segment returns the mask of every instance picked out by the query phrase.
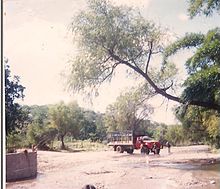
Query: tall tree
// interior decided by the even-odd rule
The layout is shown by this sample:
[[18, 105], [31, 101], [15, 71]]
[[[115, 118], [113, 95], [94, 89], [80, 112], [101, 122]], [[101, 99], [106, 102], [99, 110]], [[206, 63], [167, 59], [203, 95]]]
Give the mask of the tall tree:
[[27, 127], [27, 139], [29, 143], [29, 145], [35, 144], [36, 145], [38, 149], [48, 149], [53, 145], [51, 145], [57, 135], [57, 129], [53, 127], [51, 127], [48, 113], [49, 111], [49, 106], [47, 105], [37, 106], [39, 105], [34, 105], [29, 107], [30, 109], [30, 114], [31, 122]]
[[[178, 40], [167, 48], [164, 54], [166, 63], [167, 57], [174, 55], [180, 50], [192, 48], [194, 49], [194, 54], [185, 63], [188, 73], [188, 77], [183, 84], [184, 90], [181, 97], [187, 102], [199, 101], [207, 105], [203, 107], [198, 107], [196, 102], [193, 104], [197, 106], [180, 105], [176, 110], [177, 117], [182, 123], [187, 137], [194, 142], [206, 142], [220, 148], [220, 129], [219, 131], [220, 121], [219, 117], [220, 109], [220, 62], [220, 28], [217, 28], [210, 30], [205, 34], [196, 33], [186, 34], [183, 38]], [[188, 10], [192, 18], [200, 13], [207, 15], [211, 15], [216, 10], [219, 14], [220, 6], [220, 2], [213, 0], [191, 0], [190, 5]]]
[[[140, 13], [126, 6], [115, 6], [106, 0], [90, 0], [88, 4], [88, 9], [79, 13], [72, 22], [71, 27], [75, 35], [75, 40], [77, 43], [80, 50], [78, 54], [73, 61], [72, 65], [71, 72], [68, 78], [68, 90], [79, 91], [86, 90], [89, 88], [96, 92], [98, 88], [103, 82], [110, 81], [114, 75], [117, 68], [121, 66], [124, 66], [129, 74], [134, 74], [145, 81], [143, 82], [150, 84], [152, 90], [165, 97], [172, 100], [185, 103], [178, 97], [173, 96], [170, 90], [173, 85], [173, 77], [163, 73], [168, 69], [167, 65], [160, 73], [153, 74], [151, 62], [152, 56], [156, 56], [161, 54], [167, 38], [167, 34], [159, 27], [152, 22], [144, 19], [140, 14]], [[156, 67], [160, 70], [160, 66]]]
[[50, 112], [51, 124], [55, 126], [57, 128], [59, 137], [61, 141], [61, 149], [65, 149], [64, 138], [67, 134], [71, 134], [73, 135], [77, 134], [79, 129], [79, 125], [81, 121], [82, 117], [81, 109], [79, 107], [77, 103], [70, 103], [69, 105], [65, 105], [64, 102], [60, 102], [60, 103], [50, 108]]
[[185, 138], [188, 138], [192, 143], [204, 142], [214, 146], [218, 148], [220, 147], [220, 117], [218, 112], [216, 111], [211, 110], [207, 110], [203, 108], [194, 106], [189, 107], [186, 111], [184, 107], [181, 106], [176, 109], [176, 115], [179, 120], [180, 120], [184, 127], [183, 127], [186, 134], [185, 133]]
[[23, 109], [16, 101], [16, 100], [25, 98], [24, 97], [24, 91], [25, 87], [23, 87], [20, 83], [20, 79], [18, 76], [14, 76], [13, 79], [11, 75], [10, 66], [8, 65], [8, 61], [9, 60], [5, 59], [5, 105], [6, 125], [6, 137], [10, 132], [15, 131], [16, 128], [22, 128], [28, 120], [28, 113], [29, 113], [27, 109]]
[[97, 113], [91, 110], [83, 110], [82, 108], [82, 118], [80, 122], [79, 123], [79, 133], [77, 137], [78, 139], [85, 140], [89, 139], [92, 141], [103, 141], [106, 137], [106, 129], [103, 120], [103, 115], [99, 113]]
[[187, 34], [182, 38], [176, 41], [172, 44], [166, 48], [164, 55], [165, 58], [164, 63], [165, 65], [169, 56], [174, 55], [179, 51], [185, 49], [194, 48], [195, 54], [186, 61], [185, 65], [188, 72], [188, 77], [183, 84], [184, 90], [181, 96], [182, 101], [186, 102], [188, 104], [200, 106], [201, 105], [206, 108], [215, 110], [220, 111], [220, 71], [219, 73], [220, 65], [220, 28], [216, 28], [209, 31], [206, 35], [193, 33]]
[[134, 132], [139, 130], [142, 122], [149, 117], [149, 115], [153, 112], [153, 108], [147, 103], [148, 98], [144, 95], [144, 97], [142, 96], [143, 94], [139, 91], [141, 90], [132, 90], [130, 91], [125, 93], [121, 95], [117, 98], [115, 103], [107, 107], [106, 116], [106, 125], [110, 131], [119, 130], [130, 130], [134, 131]]
[[96, 113], [94, 111], [86, 110], [84, 111], [83, 112], [83, 116], [84, 118], [81, 125], [80, 129], [80, 133], [79, 135], [80, 139], [85, 140], [85, 139], [89, 139], [93, 140], [95, 139], [96, 127], [95, 121], [96, 119]]
[[96, 136], [99, 141], [102, 141], [106, 139], [107, 137], [107, 128], [105, 124], [104, 125], [104, 120], [105, 114], [100, 113], [96, 113], [96, 118], [95, 122], [96, 126]]

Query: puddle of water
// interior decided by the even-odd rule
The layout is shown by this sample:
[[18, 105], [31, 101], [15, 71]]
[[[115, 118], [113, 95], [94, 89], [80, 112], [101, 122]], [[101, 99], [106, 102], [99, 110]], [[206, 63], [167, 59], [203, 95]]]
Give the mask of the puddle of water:
[[204, 165], [200, 167], [200, 170], [212, 171], [219, 172], [220, 174], [220, 164], [213, 164], [209, 165]]
[[219, 172], [220, 170], [220, 164], [216, 164], [202, 165], [195, 164], [185, 163], [163, 163], [156, 165], [158, 164], [152, 165], [155, 166], [161, 166], [169, 168], [179, 169], [184, 170], [191, 170], [206, 171], [210, 171]]
[[145, 162], [128, 162], [130, 163], [125, 163], [122, 165], [126, 167], [139, 168], [157, 167], [164, 167], [173, 169], [190, 170], [206, 171], [210, 171], [218, 173], [220, 172], [220, 164], [216, 164], [202, 165], [197, 164], [183, 163], [178, 163], [160, 162], [153, 162], [149, 164], [148, 164]]

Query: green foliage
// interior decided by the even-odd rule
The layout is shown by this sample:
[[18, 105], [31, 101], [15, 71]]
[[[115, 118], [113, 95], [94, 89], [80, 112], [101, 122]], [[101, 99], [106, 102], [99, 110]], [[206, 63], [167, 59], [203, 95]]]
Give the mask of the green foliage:
[[218, 112], [216, 111], [211, 110], [207, 110], [203, 108], [195, 107], [197, 106], [188, 107], [187, 109], [181, 106], [176, 109], [176, 114], [178, 118], [183, 124], [186, 135], [186, 136], [191, 142], [198, 143], [200, 142], [207, 143], [214, 146], [219, 149], [220, 146], [220, 116]]
[[103, 114], [93, 112], [95, 111], [84, 110], [78, 106], [76, 102], [65, 104], [63, 102], [53, 105], [44, 105], [40, 106], [36, 105], [32, 106], [27, 106], [21, 107], [29, 111], [29, 121], [27, 125], [21, 129], [16, 128], [16, 131], [10, 133], [7, 137], [7, 149], [12, 151], [17, 149], [15, 148], [30, 147], [34, 144], [38, 149], [45, 150], [54, 150], [58, 146], [54, 145], [54, 141], [58, 138], [61, 142], [61, 148], [64, 149], [67, 147], [64, 144], [66, 138], [86, 140], [95, 141], [102, 141], [106, 139], [106, 129], [103, 120]]
[[7, 153], [12, 153], [16, 152], [16, 149], [23, 148], [28, 146], [28, 139], [27, 141], [25, 132], [18, 129], [15, 130], [9, 133], [6, 137], [6, 149]]
[[[219, 120], [220, 102], [220, 28], [216, 28], [207, 32], [207, 35], [197, 34], [186, 34], [186, 36], [178, 40], [165, 49], [164, 58], [164, 64], [166, 64], [168, 57], [174, 54], [178, 51], [184, 49], [196, 48], [193, 55], [186, 61], [185, 65], [189, 75], [183, 84], [184, 90], [181, 96], [182, 101], [187, 104], [179, 106], [176, 110], [176, 116], [182, 123], [185, 134], [185, 138], [187, 138], [192, 142], [198, 143], [199, 142], [205, 142], [219, 148], [220, 146], [220, 137], [219, 128], [220, 124]], [[212, 0], [190, 0], [190, 6], [188, 10], [190, 14], [191, 18], [201, 13], [207, 15], [205, 16], [212, 15], [216, 10], [219, 14], [220, 6], [220, 1]], [[196, 106], [187, 106], [191, 104]]]
[[191, 58], [187, 60], [186, 64], [189, 74], [193, 74], [194, 73], [200, 69], [206, 69], [212, 67], [213, 65], [217, 65], [220, 66], [219, 55], [220, 57], [220, 28], [216, 28], [211, 30], [204, 36], [204, 38], [201, 44], [192, 57], [189, 57]]
[[166, 48], [164, 52], [164, 60], [166, 64], [166, 58], [174, 54], [179, 50], [192, 47], [196, 47], [202, 44], [204, 40], [204, 35], [202, 34], [190, 33], [186, 33], [184, 37], [176, 41], [171, 45], [167, 47]]
[[219, 59], [220, 55], [220, 28], [216, 28], [209, 31], [206, 35], [196, 34], [186, 34], [186, 36], [178, 40], [168, 47], [165, 51], [164, 57], [165, 57], [164, 61], [165, 65], [168, 57], [180, 50], [187, 48], [196, 47], [194, 55], [189, 58], [186, 62], [185, 65], [189, 75], [183, 84], [184, 90], [181, 97], [182, 101], [188, 104], [192, 102], [198, 102], [193, 105], [198, 105], [206, 107], [210, 109], [220, 110], [220, 100], [219, 96], [220, 92], [220, 63]]
[[104, 114], [101, 114], [97, 113], [96, 116], [95, 125], [96, 123], [96, 141], [103, 141], [107, 139], [107, 128], [105, 124], [104, 123]]
[[184, 86], [186, 86], [186, 87], [182, 95], [183, 100], [187, 102], [188, 101], [197, 100], [210, 103], [211, 104], [219, 104], [220, 106], [220, 95], [219, 97], [220, 91], [220, 73], [219, 66], [213, 66], [213, 67], [202, 70], [196, 73], [191, 76], [184, 82]]
[[191, 17], [192, 18], [199, 14], [203, 14], [207, 16], [211, 15], [216, 11], [218, 13], [220, 13], [220, 1], [218, 0], [190, 0], [189, 2], [190, 4], [188, 10], [189, 13]]
[[106, 128], [103, 122], [103, 115], [98, 113], [96, 113], [93, 111], [87, 110], [83, 112], [83, 120], [80, 128], [80, 132], [78, 137], [77, 138], [81, 139], [79, 140], [84, 140], [89, 139], [92, 141], [103, 141], [106, 137]]
[[102, 82], [111, 81], [112, 77], [114, 76], [115, 70], [119, 65], [125, 66], [128, 70], [128, 74], [137, 73], [141, 76], [144, 76], [144, 72], [147, 72], [151, 55], [159, 53], [162, 48], [162, 39], [164, 35], [160, 28], [156, 26], [153, 22], [145, 20], [140, 14], [139, 12], [125, 6], [114, 6], [109, 1], [103, 0], [92, 0], [88, 2], [88, 9], [79, 13], [74, 19], [72, 23], [71, 28], [76, 36], [75, 39], [80, 50], [78, 55], [72, 62], [72, 67], [71, 72], [68, 78], [68, 88], [71, 90], [78, 91], [90, 89], [97, 89]]
[[49, 111], [50, 119], [52, 127], [53, 126], [58, 130], [58, 134], [61, 141], [61, 149], [65, 149], [64, 141], [64, 137], [68, 134], [72, 134], [70, 135], [75, 136], [79, 133], [79, 128], [83, 118], [83, 115], [81, 109], [76, 102], [68, 104], [70, 105], [65, 105], [64, 102], [60, 102], [60, 103], [51, 107]]
[[48, 105], [43, 105], [41, 106], [35, 105], [29, 107], [30, 109], [30, 116], [32, 120], [32, 124], [33, 122], [41, 126], [41, 127], [45, 127], [44, 126], [49, 124], [49, 110], [50, 106]]
[[[66, 150], [70, 152], [74, 152], [89, 151], [101, 151], [105, 150], [105, 151], [110, 149], [111, 150], [111, 148], [109, 148], [106, 144], [98, 142], [93, 142], [90, 140], [68, 140], [68, 138], [67, 136], [65, 142], [67, 146]], [[57, 141], [54, 142], [54, 147], [55, 149], [59, 149], [59, 142]]]
[[155, 128], [153, 135], [153, 139], [154, 138], [160, 141], [164, 144], [167, 142], [165, 141], [169, 141], [170, 144], [174, 146], [180, 145], [184, 145], [191, 144], [191, 142], [183, 126], [181, 125], [169, 125], [161, 124], [157, 124], [153, 127]]
[[49, 106], [46, 105], [40, 106], [35, 105], [30, 107], [30, 116], [32, 121], [31, 124], [28, 125], [26, 132], [27, 133], [26, 135], [28, 143], [28, 145], [30, 148], [32, 144], [36, 145], [38, 149], [51, 149], [52, 147], [53, 142], [57, 134], [57, 132], [56, 128], [51, 128], [50, 123], [49, 116], [48, 118], [49, 110]]
[[31, 147], [34, 143], [38, 149], [45, 150], [52, 149], [53, 147], [53, 142], [55, 138], [57, 135], [57, 130], [48, 126], [42, 127], [39, 125], [35, 123], [36, 124], [32, 123], [34, 124], [30, 124], [27, 129], [27, 136], [28, 146]]
[[96, 139], [95, 132], [96, 134], [96, 127], [95, 123], [96, 117], [96, 113], [93, 111], [92, 111], [86, 110], [88, 111], [84, 111], [84, 113], [82, 114], [84, 114], [82, 122], [80, 129], [80, 132], [78, 138], [82, 140], [84, 140], [90, 138], [91, 138], [92, 141], [95, 141]]
[[141, 124], [143, 124], [144, 119], [148, 119], [146, 118], [153, 112], [153, 108], [148, 104], [147, 105], [147, 101], [151, 96], [152, 95], [147, 96], [143, 94], [141, 90], [135, 89], [134, 88], [129, 91], [119, 96], [114, 104], [108, 106], [106, 112], [106, 116], [105, 123], [108, 128], [109, 131], [122, 130], [120, 131], [127, 130], [138, 131], [140, 128]]
[[6, 136], [17, 129], [17, 128], [21, 128], [20, 129], [26, 125], [28, 121], [28, 109], [22, 108], [16, 101], [16, 100], [25, 98], [23, 93], [25, 88], [20, 84], [20, 80], [18, 76], [13, 76], [15, 77], [11, 78], [11, 74], [9, 65], [8, 64], [8, 60], [5, 60], [5, 106], [6, 126]]
[[211, 111], [205, 111], [203, 118], [204, 116], [203, 124], [205, 127], [208, 134], [208, 139], [206, 141], [210, 144], [212, 145], [216, 148], [220, 148], [220, 115], [215, 112]]
[[185, 48], [196, 47], [187, 41], [190, 40], [190, 35], [194, 39], [198, 40], [198, 43], [195, 43], [197, 48], [193, 56], [188, 59], [185, 64], [188, 71], [188, 77], [183, 84], [184, 90], [181, 96], [182, 100], [188, 104], [193, 101], [198, 101], [202, 104], [206, 104], [205, 108], [193, 106], [183, 105], [177, 108], [177, 116], [183, 124], [186, 135], [189, 140], [196, 143], [201, 142], [205, 142], [220, 148], [219, 141], [219, 127], [220, 95], [220, 63], [219, 59], [220, 55], [220, 28], [216, 28], [211, 30], [205, 35], [202, 38], [200, 33], [197, 39], [194, 37], [198, 34], [192, 34], [185, 37], [177, 41], [172, 45], [168, 48], [166, 56], [168, 56], [174, 53], [174, 54], [179, 50]]
[[160, 141], [165, 141], [166, 140], [165, 135], [167, 131], [167, 127], [169, 127], [165, 124], [158, 124], [160, 125], [155, 125], [154, 127], [153, 138], [154, 138]]
[[165, 140], [169, 141], [172, 145], [177, 145], [182, 144], [188, 139], [185, 136], [184, 130], [182, 126], [180, 125], [171, 125], [167, 127], [167, 131], [165, 135]]

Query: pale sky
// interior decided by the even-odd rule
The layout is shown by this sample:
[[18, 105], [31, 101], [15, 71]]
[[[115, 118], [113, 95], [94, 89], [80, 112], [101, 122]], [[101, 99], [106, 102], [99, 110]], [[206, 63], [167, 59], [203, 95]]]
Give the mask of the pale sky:
[[[103, 112], [108, 104], [113, 103], [117, 96], [123, 91], [125, 87], [129, 87], [132, 81], [127, 78], [122, 77], [114, 79], [110, 85], [104, 85], [101, 89], [100, 96], [93, 101], [93, 105], [86, 102], [78, 95], [71, 95], [64, 91], [63, 83], [60, 74], [67, 66], [67, 62], [74, 54], [75, 49], [72, 43], [71, 33], [68, 31], [68, 27], [74, 14], [80, 10], [85, 8], [85, 4], [83, 0], [5, 0], [3, 3], [3, 30], [3, 36], [4, 56], [8, 58], [12, 74], [20, 76], [22, 85], [26, 87], [24, 100], [22, 104], [32, 105], [37, 104], [39, 105], [57, 103], [61, 100], [68, 102], [72, 100], [77, 100], [80, 106]], [[182, 36], [185, 32], [206, 32], [210, 29], [220, 25], [220, 16], [215, 16], [208, 18], [200, 17], [190, 20], [187, 15], [187, 1], [173, 0], [111, 0], [118, 4], [124, 4], [140, 8], [142, 15], [147, 18], [151, 19], [165, 27], [169, 27], [171, 31], [178, 36]], [[168, 124], [175, 123], [175, 119], [171, 110], [175, 103], [171, 102], [160, 105], [164, 100], [158, 97], [152, 101], [156, 108], [152, 119], [159, 122], [163, 122]], [[183, 62], [181, 55], [175, 59], [183, 69]], [[180, 70], [180, 74], [184, 74], [184, 70]]]

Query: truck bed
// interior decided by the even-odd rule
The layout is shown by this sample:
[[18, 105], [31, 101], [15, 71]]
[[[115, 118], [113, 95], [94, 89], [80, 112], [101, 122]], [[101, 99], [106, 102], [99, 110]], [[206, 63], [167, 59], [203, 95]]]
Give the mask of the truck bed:
[[125, 131], [121, 132], [117, 131], [118, 132], [113, 132], [109, 133], [108, 140], [108, 146], [113, 146], [118, 145], [122, 146], [123, 145], [129, 146], [127, 145], [133, 145], [133, 135], [131, 131]]
[[108, 146], [113, 146], [117, 145], [124, 146], [122, 145], [128, 146], [129, 145], [133, 145], [133, 141], [112, 141], [114, 142], [110, 142], [109, 141]]

